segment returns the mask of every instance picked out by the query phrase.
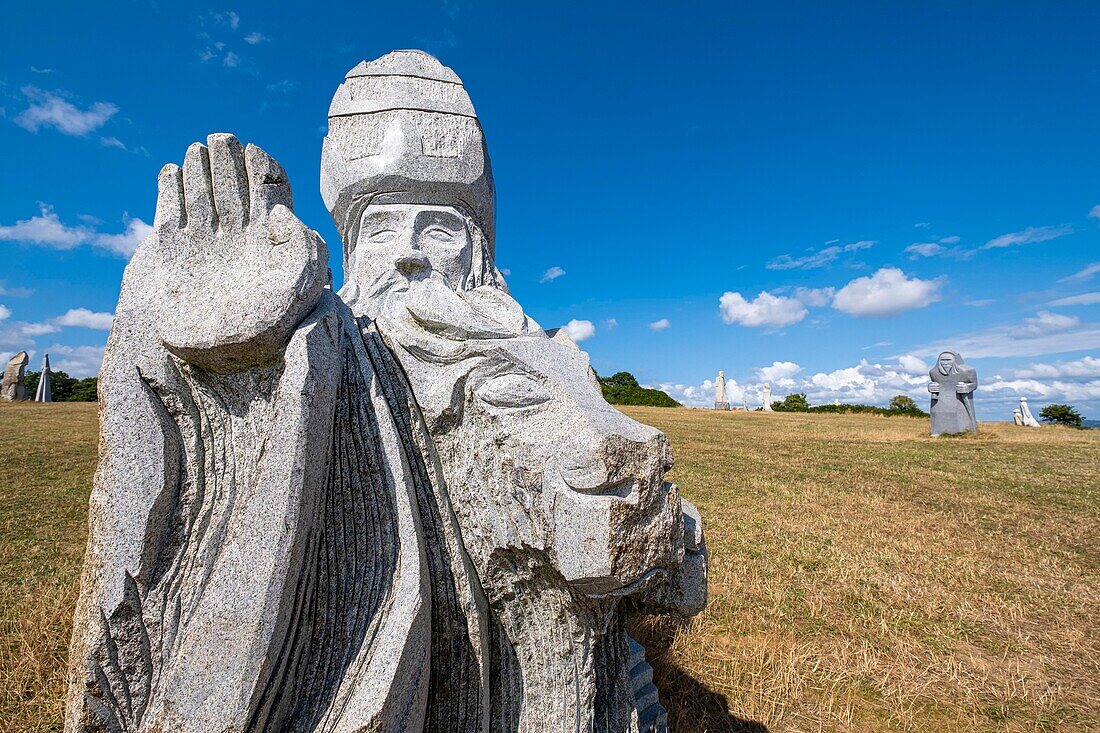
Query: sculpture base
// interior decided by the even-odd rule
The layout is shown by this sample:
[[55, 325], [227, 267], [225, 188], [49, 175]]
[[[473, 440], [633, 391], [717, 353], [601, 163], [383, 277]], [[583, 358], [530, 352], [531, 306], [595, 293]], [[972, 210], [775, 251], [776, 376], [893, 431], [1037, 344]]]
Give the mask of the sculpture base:
[[730, 404], [727, 402], [717, 402], [713, 405], [715, 410], [730, 410]]

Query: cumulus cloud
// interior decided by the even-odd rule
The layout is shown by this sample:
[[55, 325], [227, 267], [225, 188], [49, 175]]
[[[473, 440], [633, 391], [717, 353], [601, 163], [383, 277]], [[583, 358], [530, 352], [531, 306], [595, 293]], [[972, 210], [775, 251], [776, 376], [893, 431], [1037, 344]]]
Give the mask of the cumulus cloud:
[[940, 292], [945, 279], [923, 280], [914, 277], [909, 279], [900, 269], [887, 267], [879, 270], [870, 276], [854, 279], [838, 291], [832, 301], [832, 308], [856, 317], [879, 317], [895, 315], [908, 310], [923, 308], [940, 299]]
[[916, 375], [926, 374], [930, 371], [930, 366], [918, 357], [908, 354], [899, 357], [898, 360], [899, 365], [906, 373]]
[[1100, 303], [1100, 292], [1091, 292], [1062, 298], [1050, 302], [1049, 305], [1054, 307], [1065, 306], [1075, 306], [1090, 305]]
[[565, 270], [558, 266], [552, 266], [545, 271], [540, 279], [540, 283], [550, 282], [566, 274]]
[[584, 320], [572, 319], [563, 328], [568, 335], [575, 343], [579, 343], [591, 337], [595, 334], [595, 328], [592, 322], [588, 320]]
[[127, 228], [120, 234], [101, 233], [88, 226], [71, 226], [64, 224], [49, 205], [40, 203], [40, 214], [7, 226], [0, 225], [0, 241], [13, 241], [65, 250], [86, 244], [129, 258], [142, 240], [152, 232], [152, 226], [137, 218], [123, 218]]
[[0, 303], [0, 320], [5, 320], [10, 317], [11, 313], [10, 309], [9, 309]]
[[68, 311], [54, 320], [54, 325], [66, 327], [80, 327], [92, 329], [109, 330], [113, 322], [114, 314], [105, 312], [94, 312], [85, 308], [76, 308]]
[[96, 102], [86, 109], [81, 109], [63, 97], [60, 93], [44, 91], [29, 85], [21, 90], [28, 102], [28, 107], [17, 115], [13, 121], [21, 127], [35, 134], [41, 129], [53, 127], [63, 134], [71, 136], [84, 137], [103, 126], [108, 120], [118, 112], [118, 106], [107, 102]]
[[725, 323], [730, 324], [736, 323], [748, 327], [763, 327], [775, 329], [798, 322], [804, 319], [808, 311], [801, 301], [796, 298], [775, 295], [764, 291], [751, 301], [746, 300], [739, 292], [727, 292], [722, 295], [719, 302], [721, 315]]
[[1075, 231], [1072, 226], [1068, 224], [1055, 226], [1029, 227], [1022, 231], [1009, 233], [999, 236], [989, 241], [980, 248], [984, 250], [1047, 241], [1071, 234]]
[[649, 324], [649, 328], [654, 331], [661, 331], [670, 328], [670, 320], [666, 318], [662, 318]]
[[878, 243], [873, 240], [863, 240], [849, 244], [830, 246], [803, 257], [793, 258], [788, 254], [781, 255], [765, 265], [767, 269], [785, 270], [792, 269], [812, 269], [824, 267], [833, 263], [844, 253], [867, 249]]
[[73, 377], [80, 378], [95, 376], [99, 373], [104, 355], [104, 346], [71, 346], [55, 344], [43, 350], [50, 355], [51, 367], [58, 371], [64, 371]]
[[808, 306], [821, 307], [828, 305], [835, 294], [835, 288], [830, 287], [818, 289], [799, 287], [794, 292], [793, 297]]
[[1100, 378], [1100, 359], [1092, 356], [1087, 356], [1073, 361], [1059, 361], [1051, 363], [1033, 363], [1024, 367], [1013, 370], [1013, 375], [1018, 378]]
[[0, 296], [6, 296], [18, 298], [22, 298], [29, 297], [34, 294], [34, 290], [29, 288], [15, 287], [16, 288], [8, 287], [4, 281], [0, 281]]
[[1060, 279], [1058, 283], [1064, 283], [1083, 282], [1089, 280], [1094, 276], [1100, 272], [1100, 262], [1096, 262], [1088, 265], [1079, 271], [1067, 277]]
[[795, 383], [792, 377], [802, 371], [802, 367], [794, 362], [786, 362], [774, 361], [771, 366], [759, 368], [755, 370], [759, 380], [766, 383], [770, 383], [778, 387], [783, 388], [793, 387]]

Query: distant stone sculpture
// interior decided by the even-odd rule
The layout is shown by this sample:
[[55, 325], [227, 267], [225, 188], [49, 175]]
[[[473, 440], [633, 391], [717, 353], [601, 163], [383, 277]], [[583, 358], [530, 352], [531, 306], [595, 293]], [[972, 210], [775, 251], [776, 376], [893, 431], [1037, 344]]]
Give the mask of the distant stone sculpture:
[[730, 404], [726, 393], [724, 371], [719, 370], [716, 380], [715, 397], [714, 410], [730, 410]]
[[928, 389], [931, 394], [931, 435], [952, 434], [978, 431], [973, 402], [973, 393], [978, 385], [976, 371], [964, 363], [961, 356], [955, 352], [947, 351], [940, 354], [935, 365], [929, 373], [930, 381]]
[[1024, 421], [1021, 409], [1016, 407], [1013, 411], [1013, 421], [1016, 426], [1024, 426]]
[[1020, 405], [1018, 409], [1021, 415], [1022, 425], [1028, 427], [1041, 427], [1041, 424], [1034, 418], [1027, 401], [1027, 397], [1020, 397]]
[[4, 371], [2, 382], [0, 386], [0, 398], [10, 401], [26, 399], [26, 389], [24, 383], [25, 369], [29, 361], [29, 357], [26, 351], [20, 351], [10, 359]]
[[48, 353], [44, 356], [35, 398], [36, 402], [48, 403], [52, 402], [51, 372]]
[[343, 240], [346, 282], [337, 294], [330, 289], [327, 245], [296, 218], [284, 169], [259, 148], [219, 134], [189, 148], [182, 165], [162, 169], [154, 230], [128, 264], [101, 374], [101, 457], [91, 501], [89, 547], [73, 634], [66, 731], [189, 731], [661, 731], [666, 724], [640, 648], [623, 631], [628, 614], [656, 612], [693, 616], [706, 601], [706, 550], [699, 513], [663, 478], [673, 461], [666, 437], [606, 404], [579, 347], [547, 335], [510, 295], [495, 263], [494, 185], [481, 127], [460, 78], [426, 53], [402, 50], [353, 68], [334, 96], [322, 156], [321, 191]]
[[766, 412], [773, 412], [772, 403], [772, 392], [769, 384], [765, 384], [763, 388], [762, 401], [762, 410]]

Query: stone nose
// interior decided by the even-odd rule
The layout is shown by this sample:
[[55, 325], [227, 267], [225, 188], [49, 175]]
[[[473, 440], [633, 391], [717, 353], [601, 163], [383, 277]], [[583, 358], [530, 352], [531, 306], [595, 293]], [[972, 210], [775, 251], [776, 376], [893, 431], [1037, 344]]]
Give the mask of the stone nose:
[[567, 461], [561, 471], [563, 479], [568, 486], [574, 490], [587, 493], [601, 488], [608, 483], [609, 476], [606, 464], [602, 459], [594, 455], [590, 455], [578, 461]]
[[418, 273], [429, 269], [429, 262], [426, 256], [418, 250], [410, 250], [396, 257], [394, 264], [395, 268], [404, 276], [409, 277]]

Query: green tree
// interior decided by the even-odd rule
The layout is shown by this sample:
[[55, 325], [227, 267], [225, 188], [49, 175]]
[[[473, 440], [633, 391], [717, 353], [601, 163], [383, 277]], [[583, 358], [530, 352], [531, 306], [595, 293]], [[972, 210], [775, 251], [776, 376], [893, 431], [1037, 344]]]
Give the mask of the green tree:
[[1081, 427], [1084, 419], [1073, 407], [1065, 404], [1051, 404], [1044, 407], [1040, 412], [1040, 419], [1047, 423], [1064, 425], [1072, 427]]
[[[70, 376], [65, 371], [51, 371], [50, 375], [51, 393], [52, 400], [56, 402], [75, 401], [81, 401], [92, 402], [97, 401], [97, 377], [90, 377], [79, 380]], [[30, 371], [24, 374], [24, 385], [28, 399], [34, 399], [40, 379], [40, 372]]]
[[776, 401], [771, 404], [774, 411], [785, 412], [805, 412], [809, 410], [809, 405], [806, 395], [802, 393], [788, 394], [782, 401]]
[[890, 410], [904, 412], [920, 411], [917, 403], [910, 397], [906, 395], [897, 395], [891, 399], [888, 408]]
[[631, 387], [640, 387], [638, 380], [630, 373], [625, 371], [621, 371], [609, 377], [603, 378], [599, 378], [602, 383], [610, 386]]

